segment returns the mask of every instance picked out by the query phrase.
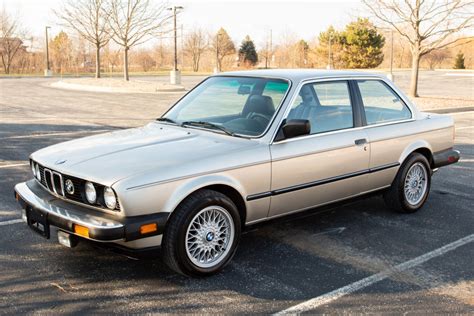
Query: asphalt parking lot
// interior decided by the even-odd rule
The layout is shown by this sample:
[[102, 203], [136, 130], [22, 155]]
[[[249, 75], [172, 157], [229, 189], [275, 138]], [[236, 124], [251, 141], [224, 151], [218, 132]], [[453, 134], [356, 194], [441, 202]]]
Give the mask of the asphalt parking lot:
[[[161, 261], [159, 252], [137, 261], [84, 243], [73, 249], [64, 248], [53, 239], [42, 239], [20, 222], [20, 209], [13, 196], [13, 185], [31, 177], [27, 160], [30, 153], [45, 146], [76, 138], [121, 128], [139, 126], [159, 116], [181, 94], [112, 94], [59, 90], [48, 87], [49, 79], [0, 79], [0, 314], [41, 313], [135, 313], [152, 312], [177, 313], [276, 313], [299, 305], [301, 309], [289, 310], [316, 313], [474, 313], [474, 160], [474, 111], [451, 113], [456, 121], [456, 148], [462, 152], [461, 162], [441, 169], [434, 175], [429, 199], [422, 211], [409, 215], [396, 214], [388, 211], [380, 197], [375, 196], [338, 207], [321, 209], [254, 227], [245, 233], [233, 261], [221, 274], [206, 279], [190, 279], [172, 273]], [[188, 84], [193, 85], [202, 78], [190, 78]], [[472, 79], [466, 86], [472, 90]]]

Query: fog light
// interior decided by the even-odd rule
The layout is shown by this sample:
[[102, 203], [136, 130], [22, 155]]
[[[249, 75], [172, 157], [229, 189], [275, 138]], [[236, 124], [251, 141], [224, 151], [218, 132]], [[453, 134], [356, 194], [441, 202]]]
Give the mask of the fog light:
[[68, 233], [62, 231], [58, 231], [58, 242], [62, 245], [71, 248], [75, 247], [77, 244], [77, 239], [72, 235]]
[[87, 227], [75, 224], [74, 225], [74, 232], [79, 235], [85, 237], [89, 238], [89, 229]]
[[145, 234], [151, 233], [157, 231], [157, 224], [155, 223], [149, 223], [151, 224], [146, 224], [141, 226], [140, 229], [140, 234], [144, 235]]

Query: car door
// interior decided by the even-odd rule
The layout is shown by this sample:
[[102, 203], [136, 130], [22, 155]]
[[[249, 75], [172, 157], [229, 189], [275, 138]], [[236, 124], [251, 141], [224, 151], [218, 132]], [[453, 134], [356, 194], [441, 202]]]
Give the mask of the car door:
[[399, 159], [402, 152], [413, 138], [412, 136], [416, 122], [412, 118], [412, 112], [399, 95], [385, 82], [379, 79], [367, 79], [365, 80], [355, 80], [354, 85], [355, 90], [360, 96], [360, 102], [363, 107], [363, 119], [367, 125], [365, 129], [367, 133], [368, 139], [371, 145], [369, 166], [370, 172], [368, 179], [369, 190], [373, 190], [389, 186], [392, 182], [399, 168]]
[[365, 183], [369, 161], [370, 146], [367, 142], [367, 136], [359, 120], [360, 111], [351, 92], [352, 84], [346, 80], [309, 82], [301, 86], [299, 93], [294, 99], [287, 115], [287, 119], [308, 119], [311, 124], [311, 131], [310, 135], [274, 142], [270, 147], [272, 162], [271, 203], [269, 214], [270, 217], [305, 209], [324, 204], [356, 195], [366, 190]]

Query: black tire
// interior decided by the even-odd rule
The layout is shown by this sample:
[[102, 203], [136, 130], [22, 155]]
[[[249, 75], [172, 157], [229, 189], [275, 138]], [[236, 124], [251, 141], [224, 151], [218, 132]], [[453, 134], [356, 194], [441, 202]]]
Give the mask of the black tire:
[[[431, 183], [431, 170], [430, 165], [427, 159], [424, 155], [417, 153], [411, 153], [406, 159], [400, 168], [394, 181], [389, 189], [383, 195], [386, 205], [393, 210], [400, 213], [413, 213], [419, 210], [424, 204], [429, 194]], [[409, 202], [406, 197], [404, 190], [405, 180], [410, 169], [414, 164], [421, 164], [426, 169], [426, 179], [427, 187], [420, 201], [415, 204]]]
[[[219, 272], [230, 262], [236, 250], [241, 234], [241, 222], [239, 213], [235, 205], [230, 198], [220, 192], [204, 189], [196, 192], [185, 199], [176, 209], [172, 214], [165, 229], [162, 241], [163, 259], [166, 264], [173, 270], [178, 273], [189, 276], [208, 276]], [[234, 239], [229, 241], [230, 249], [220, 262], [214, 266], [204, 268], [198, 266], [192, 262], [187, 253], [185, 245], [187, 230], [193, 219], [199, 212], [209, 206], [218, 206], [226, 210], [230, 215], [233, 221], [234, 231]]]

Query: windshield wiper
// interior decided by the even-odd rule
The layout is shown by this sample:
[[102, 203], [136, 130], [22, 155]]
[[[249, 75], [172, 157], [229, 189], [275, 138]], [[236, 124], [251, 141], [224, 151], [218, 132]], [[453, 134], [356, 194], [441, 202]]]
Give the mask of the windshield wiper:
[[222, 131], [228, 135], [233, 136], [239, 136], [230, 131], [224, 127], [220, 125], [215, 124], [210, 122], [200, 121], [185, 121], [181, 123], [181, 126], [192, 126], [215, 129]]
[[157, 118], [156, 121], [166, 122], [176, 125], [177, 125], [179, 124], [175, 121], [169, 118], [165, 117], [159, 117], [161, 118]]

